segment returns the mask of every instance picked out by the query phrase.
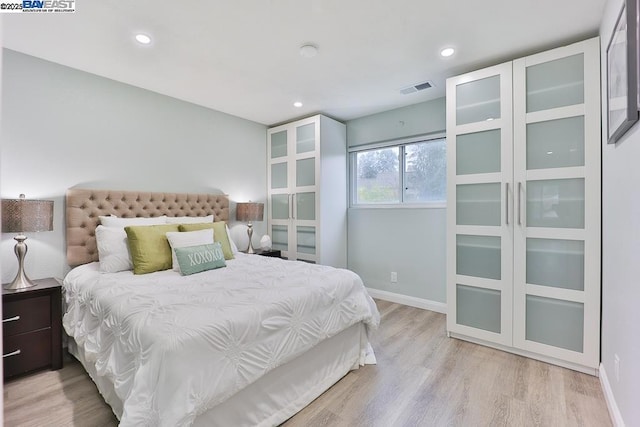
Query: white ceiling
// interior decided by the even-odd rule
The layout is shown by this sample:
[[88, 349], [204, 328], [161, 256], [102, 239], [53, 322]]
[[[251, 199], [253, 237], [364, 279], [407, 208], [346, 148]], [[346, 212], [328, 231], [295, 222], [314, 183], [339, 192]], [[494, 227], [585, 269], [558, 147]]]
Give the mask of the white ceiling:
[[[3, 45], [8, 48], [268, 125], [319, 112], [343, 121], [444, 96], [445, 79], [450, 76], [596, 35], [606, 0], [446, 0], [440, 1], [404, 0], [192, 0], [184, 2], [161, 0], [76, 0], [76, 14], [4, 14]], [[399, 89], [426, 80], [433, 81], [435, 88], [408, 95], [399, 94]], [[299, 55], [299, 46], [311, 42], [320, 48], [317, 56], [308, 59]], [[142, 47], [132, 40], [138, 30], [153, 36], [153, 46]], [[446, 46], [456, 47], [455, 55], [446, 59], [439, 56], [440, 49]], [[304, 102], [302, 109], [293, 107], [293, 101]]]

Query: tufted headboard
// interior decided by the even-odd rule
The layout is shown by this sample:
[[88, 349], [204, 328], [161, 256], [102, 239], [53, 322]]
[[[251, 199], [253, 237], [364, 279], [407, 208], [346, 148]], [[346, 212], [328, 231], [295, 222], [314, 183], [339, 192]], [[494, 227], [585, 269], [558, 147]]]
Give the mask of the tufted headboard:
[[180, 216], [205, 216], [213, 214], [215, 221], [229, 221], [229, 200], [227, 195], [122, 191], [79, 189], [69, 189], [66, 194], [66, 229], [67, 261], [71, 267], [99, 260], [95, 236], [95, 230], [99, 222], [99, 215], [115, 215], [122, 218], [167, 216], [171, 217]]

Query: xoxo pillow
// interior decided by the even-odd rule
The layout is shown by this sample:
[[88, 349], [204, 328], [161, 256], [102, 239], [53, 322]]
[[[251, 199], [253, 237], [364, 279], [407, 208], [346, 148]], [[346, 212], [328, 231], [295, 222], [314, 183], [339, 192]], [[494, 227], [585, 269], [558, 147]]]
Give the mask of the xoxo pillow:
[[220, 268], [226, 266], [225, 259], [221, 244], [218, 241], [212, 244], [208, 244], [184, 247], [175, 247], [175, 253], [180, 269], [181, 275], [188, 275], [208, 270]]

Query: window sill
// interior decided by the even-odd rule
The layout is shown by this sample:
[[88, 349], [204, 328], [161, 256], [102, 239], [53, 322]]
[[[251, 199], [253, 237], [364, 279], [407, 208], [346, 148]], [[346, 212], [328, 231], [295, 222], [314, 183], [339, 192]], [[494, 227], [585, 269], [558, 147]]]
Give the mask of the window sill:
[[446, 209], [446, 202], [432, 202], [430, 203], [414, 203], [392, 204], [367, 204], [351, 205], [349, 209], [413, 209]]

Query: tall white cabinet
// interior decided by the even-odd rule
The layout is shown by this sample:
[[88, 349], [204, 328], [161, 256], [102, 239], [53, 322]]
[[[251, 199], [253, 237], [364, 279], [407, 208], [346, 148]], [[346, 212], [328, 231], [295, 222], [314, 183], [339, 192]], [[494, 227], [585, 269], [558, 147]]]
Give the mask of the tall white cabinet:
[[452, 336], [496, 347], [585, 372], [595, 374], [599, 364], [601, 195], [599, 42], [596, 38], [449, 79], [447, 83], [448, 200], [447, 225], [447, 330]]
[[347, 177], [346, 130], [345, 125], [322, 115], [312, 117], [268, 129], [268, 229], [274, 249], [280, 249], [284, 257], [293, 260], [300, 260], [338, 267], [346, 268], [347, 250], [346, 246], [347, 232]]

